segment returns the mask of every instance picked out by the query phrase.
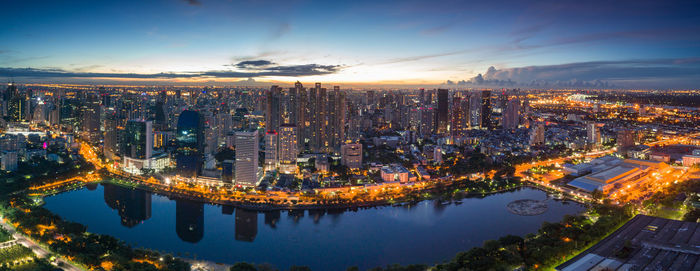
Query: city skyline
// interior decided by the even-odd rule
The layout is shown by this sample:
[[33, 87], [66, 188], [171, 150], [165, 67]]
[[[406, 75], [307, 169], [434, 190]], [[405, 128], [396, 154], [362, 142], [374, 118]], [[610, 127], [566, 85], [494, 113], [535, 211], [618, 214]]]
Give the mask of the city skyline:
[[63, 3], [22, 1], [6, 3], [2, 14], [7, 23], [0, 27], [0, 34], [6, 42], [0, 48], [0, 80], [27, 83], [136, 84], [287, 85], [295, 81], [331, 83], [354, 87], [386, 87], [447, 86], [451, 88], [491, 87], [496, 88], [603, 88], [694, 89], [700, 81], [700, 43], [698, 5], [691, 2], [664, 3], [656, 1], [601, 3], [564, 1], [531, 3], [512, 1], [493, 3], [454, 1], [431, 3], [421, 1], [351, 2], [290, 1], [225, 1], [192, 0], [120, 3], [86, 2]]

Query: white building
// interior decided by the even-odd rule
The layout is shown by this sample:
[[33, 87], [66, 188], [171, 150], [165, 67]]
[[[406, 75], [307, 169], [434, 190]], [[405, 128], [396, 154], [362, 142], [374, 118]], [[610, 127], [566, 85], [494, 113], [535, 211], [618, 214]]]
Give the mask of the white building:
[[235, 168], [235, 184], [242, 186], [256, 186], [258, 183], [258, 153], [259, 149], [258, 140], [258, 130], [252, 131], [237, 131], [235, 135], [235, 147], [236, 151]]

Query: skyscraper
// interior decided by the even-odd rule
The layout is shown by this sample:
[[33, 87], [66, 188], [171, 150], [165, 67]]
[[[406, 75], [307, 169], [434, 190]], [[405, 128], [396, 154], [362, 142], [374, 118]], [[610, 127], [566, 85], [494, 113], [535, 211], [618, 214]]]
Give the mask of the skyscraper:
[[532, 127], [530, 133], [530, 142], [529, 142], [531, 146], [540, 145], [544, 144], [545, 142], [545, 126], [543, 122], [536, 122]]
[[235, 135], [235, 146], [236, 150], [235, 169], [235, 184], [242, 186], [256, 186], [258, 182], [258, 133], [256, 129], [252, 131], [237, 131]]
[[279, 138], [279, 158], [280, 170], [285, 173], [291, 173], [296, 171], [296, 161], [298, 153], [297, 145], [297, 127], [293, 125], [283, 125], [280, 127]]
[[503, 128], [507, 130], [512, 130], [517, 128], [519, 124], [520, 116], [519, 111], [520, 113], [520, 103], [519, 99], [515, 98], [507, 102], [505, 110], [503, 114]]
[[482, 120], [481, 123], [481, 127], [489, 128], [493, 128], [493, 124], [491, 122], [491, 117], [492, 111], [491, 100], [490, 95], [491, 97], [491, 92], [489, 91], [482, 91], [481, 94], [481, 116]]
[[278, 134], [276, 131], [272, 131], [268, 130], [265, 135], [264, 140], [265, 144], [264, 171], [272, 171], [278, 169]]
[[481, 92], [475, 92], [471, 94], [469, 101], [469, 110], [470, 108], [469, 117], [469, 121], [470, 127], [475, 128], [482, 128], [482, 119]]
[[446, 133], [448, 125], [449, 117], [449, 91], [446, 89], [438, 89], [438, 100], [437, 115], [436, 132], [441, 135]]
[[587, 142], [593, 146], [594, 147], [595, 147], [599, 146], [602, 142], [600, 127], [603, 125], [601, 124], [590, 121], [586, 123], [587, 137]]
[[123, 142], [123, 155], [126, 157], [138, 159], [148, 159], [152, 157], [153, 136], [152, 127], [152, 122], [144, 120], [129, 120], [126, 125]]
[[204, 145], [204, 138], [203, 123], [201, 115], [198, 111], [188, 110], [184, 110], [178, 118], [176, 138], [177, 143], [176, 158], [176, 166], [180, 174], [184, 176], [191, 177], [196, 176], [200, 172], [202, 165]]

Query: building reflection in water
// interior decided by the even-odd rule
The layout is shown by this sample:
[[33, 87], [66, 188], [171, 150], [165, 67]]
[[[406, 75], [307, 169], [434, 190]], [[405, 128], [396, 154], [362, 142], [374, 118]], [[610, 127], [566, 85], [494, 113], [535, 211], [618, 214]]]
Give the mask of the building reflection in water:
[[281, 212], [278, 210], [273, 210], [271, 211], [266, 211], [264, 214], [264, 223], [274, 229], [279, 221], [281, 216]]
[[106, 204], [111, 208], [118, 211], [118, 213], [121, 218], [121, 224], [127, 227], [131, 228], [148, 219], [151, 217], [151, 193], [146, 191], [122, 187], [114, 184], [104, 183], [104, 199]]
[[237, 209], [235, 213], [235, 239], [241, 241], [245, 241], [250, 242], [254, 241], [257, 234], [257, 221], [258, 213], [255, 211], [241, 209]]
[[192, 243], [197, 243], [203, 238], [204, 232], [204, 203], [181, 199], [175, 199], [176, 203], [176, 233], [181, 240]]

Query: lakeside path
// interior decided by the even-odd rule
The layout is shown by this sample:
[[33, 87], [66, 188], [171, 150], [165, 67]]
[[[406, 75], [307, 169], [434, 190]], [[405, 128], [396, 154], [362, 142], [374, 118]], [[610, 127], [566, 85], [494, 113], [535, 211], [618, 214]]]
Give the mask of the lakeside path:
[[[26, 247], [31, 249], [37, 257], [42, 258], [47, 258], [52, 253], [35, 242], [16, 231], [15, 228], [3, 221], [0, 222], [0, 226], [9, 232], [15, 240], [22, 245]], [[70, 262], [66, 261], [60, 257], [57, 257], [57, 260], [60, 264], [60, 268], [70, 271], [83, 271], [84, 269], [74, 265]]]

